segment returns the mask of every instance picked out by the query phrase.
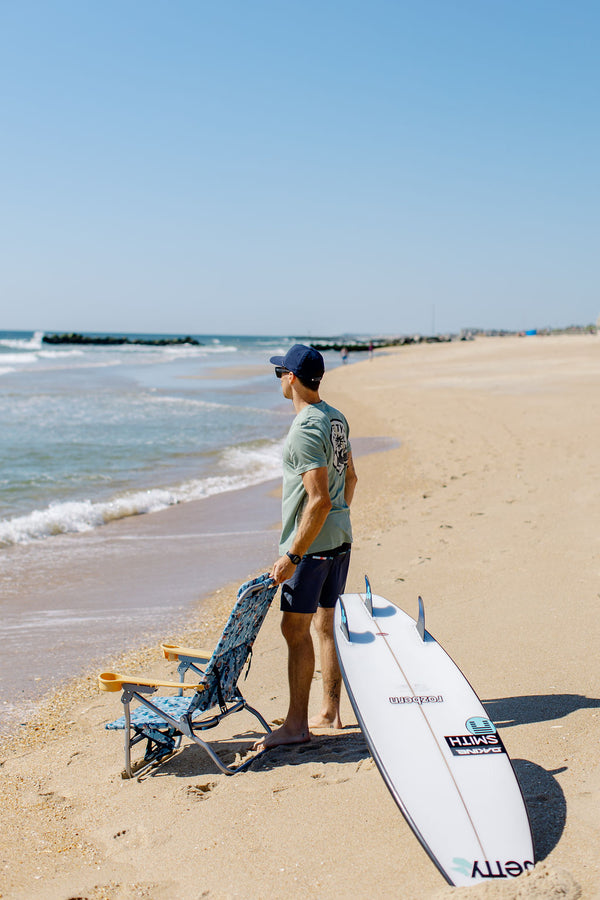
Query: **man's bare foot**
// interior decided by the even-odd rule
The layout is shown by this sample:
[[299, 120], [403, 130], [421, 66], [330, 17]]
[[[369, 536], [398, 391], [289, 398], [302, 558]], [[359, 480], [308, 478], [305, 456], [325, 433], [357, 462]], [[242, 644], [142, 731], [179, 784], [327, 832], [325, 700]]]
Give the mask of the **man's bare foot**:
[[339, 714], [332, 716], [321, 713], [309, 719], [309, 728], [325, 728], [342, 729], [342, 723]]
[[311, 736], [307, 727], [299, 732], [290, 731], [284, 722], [281, 727], [270, 733], [254, 744], [253, 750], [261, 751], [279, 746], [299, 744], [310, 742]]

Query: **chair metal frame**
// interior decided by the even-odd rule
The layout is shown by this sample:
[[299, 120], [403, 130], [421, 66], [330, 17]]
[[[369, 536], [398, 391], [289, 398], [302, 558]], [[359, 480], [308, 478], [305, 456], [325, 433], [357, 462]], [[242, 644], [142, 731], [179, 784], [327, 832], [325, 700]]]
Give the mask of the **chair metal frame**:
[[[187, 737], [203, 748], [222, 773], [232, 775], [242, 771], [258, 758], [264, 751], [252, 755], [238, 766], [230, 766], [223, 762], [209, 743], [196, 734], [216, 727], [226, 717], [245, 710], [255, 717], [268, 734], [272, 730], [262, 715], [245, 700], [237, 683], [247, 662], [246, 677], [250, 666], [252, 646], [277, 590], [277, 585], [265, 574], [241, 586], [233, 609], [213, 653], [165, 644], [161, 645], [166, 659], [179, 660], [178, 670], [181, 681], [177, 682], [104, 672], [99, 678], [101, 690], [122, 691], [121, 700], [125, 715], [105, 727], [111, 729], [125, 728], [125, 777], [132, 778], [134, 773], [131, 758], [131, 748], [144, 739], [147, 743], [143, 760], [136, 769], [136, 773], [146, 769], [170, 755], [180, 747], [183, 737]], [[158, 697], [153, 701], [147, 697], [161, 688], [177, 689], [177, 693], [168, 697]], [[185, 682], [185, 674], [191, 669], [199, 677], [195, 684]], [[131, 710], [132, 700], [149, 711]], [[208, 713], [217, 707], [217, 712], [196, 719], [196, 714]], [[189, 700], [183, 694], [192, 690], [194, 694]]]

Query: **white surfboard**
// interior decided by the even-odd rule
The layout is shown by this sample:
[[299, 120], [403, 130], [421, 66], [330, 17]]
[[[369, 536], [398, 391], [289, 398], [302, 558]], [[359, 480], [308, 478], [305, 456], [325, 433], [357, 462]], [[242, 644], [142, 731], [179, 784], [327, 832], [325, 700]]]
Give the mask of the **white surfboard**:
[[472, 885], [491, 879], [516, 877], [534, 866], [531, 830], [522, 795], [509, 758], [498, 733], [468, 681], [434, 638], [425, 630], [423, 604], [419, 597], [419, 618], [416, 622], [388, 600], [372, 594], [367, 578], [366, 594], [342, 594], [335, 609], [334, 635], [343, 678], [358, 721], [380, 773], [405, 818], [433, 862], [451, 885]]

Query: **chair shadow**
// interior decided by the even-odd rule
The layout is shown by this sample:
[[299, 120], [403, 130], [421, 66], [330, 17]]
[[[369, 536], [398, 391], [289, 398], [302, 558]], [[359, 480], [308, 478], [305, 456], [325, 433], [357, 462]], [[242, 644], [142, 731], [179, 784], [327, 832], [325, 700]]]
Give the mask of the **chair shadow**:
[[347, 726], [347, 728], [337, 732], [328, 734], [313, 734], [310, 742], [303, 744], [276, 747], [268, 751], [253, 764], [252, 768], [257, 771], [267, 771], [283, 765], [304, 765], [308, 763], [357, 763], [371, 756], [363, 735], [358, 726]]
[[530, 724], [563, 718], [575, 711], [583, 709], [591, 709], [600, 707], [600, 699], [591, 698], [576, 694], [555, 694], [551, 695], [532, 695], [493, 699], [482, 701], [485, 708], [490, 718], [497, 726], [502, 728], [525, 724]]
[[[370, 754], [363, 736], [356, 726], [349, 726], [348, 730], [326, 735], [314, 735], [309, 743], [274, 748], [256, 756], [255, 761], [249, 763], [247, 771], [266, 771], [286, 765], [304, 765], [308, 763], [337, 763], [356, 762], [368, 758]], [[180, 750], [153, 766], [145, 776], [157, 777], [166, 776], [187, 778], [191, 777], [218, 776], [223, 774], [202, 748], [196, 744], [186, 741]], [[225, 765], [238, 765], [253, 755], [253, 744], [265, 735], [258, 732], [247, 732], [226, 740], [211, 740], [208, 734], [206, 739]]]

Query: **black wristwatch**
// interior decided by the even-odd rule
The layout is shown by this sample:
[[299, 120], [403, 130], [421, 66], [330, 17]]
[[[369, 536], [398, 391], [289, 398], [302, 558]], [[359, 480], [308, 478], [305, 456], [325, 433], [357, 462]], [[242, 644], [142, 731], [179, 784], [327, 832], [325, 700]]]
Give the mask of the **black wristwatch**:
[[288, 551], [286, 554], [287, 556], [294, 565], [298, 565], [301, 561], [301, 556], [292, 553]]

